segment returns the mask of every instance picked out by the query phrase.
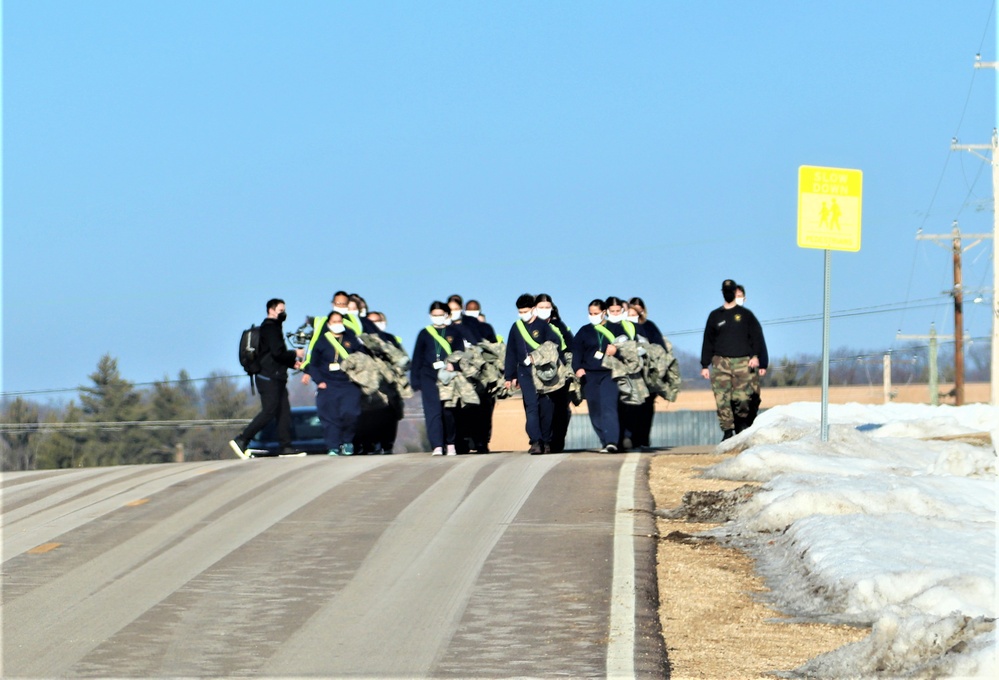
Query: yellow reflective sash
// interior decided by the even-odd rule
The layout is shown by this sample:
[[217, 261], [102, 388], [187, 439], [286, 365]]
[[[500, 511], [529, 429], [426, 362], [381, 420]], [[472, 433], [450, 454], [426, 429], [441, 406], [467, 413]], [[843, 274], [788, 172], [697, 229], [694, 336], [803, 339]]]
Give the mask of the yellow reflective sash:
[[362, 327], [361, 323], [359, 319], [354, 319], [352, 315], [348, 314], [343, 317], [345, 325], [351, 329], [354, 333], [358, 335], [362, 334]]
[[340, 342], [336, 338], [332, 332], [328, 332], [324, 334], [326, 338], [334, 348], [337, 354], [338, 354], [343, 358], [347, 358], [348, 354], [349, 354]]
[[556, 324], [549, 324], [552, 329], [558, 336], [560, 338], [561, 350], [566, 350], [567, 346], [563, 335], [561, 331]]
[[321, 317], [314, 317], [313, 333], [307, 348], [305, 357], [299, 369], [304, 372], [306, 367], [310, 362], [313, 349], [320, 336], [320, 330], [325, 326], [329, 316], [325, 316]]
[[516, 323], [518, 330], [528, 345], [533, 350], [540, 347], [540, 343], [536, 342], [530, 335], [523, 321], [519, 319]]
[[595, 330], [600, 334], [604, 335], [608, 340], [610, 344], [614, 343], [616, 339], [615, 336], [604, 326], [599, 324], [594, 326]]
[[634, 340], [636, 335], [636, 329], [634, 323], [627, 320], [622, 320], [621, 323], [627, 334], [631, 340]]
[[446, 352], [446, 356], [451, 354], [452, 350], [451, 346], [437, 331], [437, 330], [431, 325], [426, 327], [426, 329], [431, 336], [435, 339]]

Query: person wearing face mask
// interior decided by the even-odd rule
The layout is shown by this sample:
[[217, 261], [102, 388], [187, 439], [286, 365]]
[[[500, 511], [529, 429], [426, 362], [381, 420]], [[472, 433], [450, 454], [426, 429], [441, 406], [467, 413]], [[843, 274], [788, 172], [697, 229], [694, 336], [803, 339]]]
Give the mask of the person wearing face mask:
[[312, 360], [307, 369], [316, 386], [316, 408], [323, 427], [325, 441], [329, 456], [354, 455], [354, 440], [358, 422], [361, 416], [361, 390], [341, 368], [341, 363], [352, 353], [363, 351], [363, 346], [355, 333], [346, 327], [344, 316], [335, 310], [329, 315], [323, 334], [313, 347]]
[[536, 298], [530, 294], [522, 294], [517, 300], [518, 319], [511, 328], [506, 349], [504, 376], [506, 389], [521, 389], [526, 418], [526, 430], [530, 444], [529, 453], [533, 455], [551, 452], [554, 405], [549, 394], [539, 394], [534, 384], [529, 353], [548, 340], [560, 348], [561, 340], [548, 323], [538, 318], [535, 312]]
[[[569, 391], [571, 386], [567, 384], [548, 395], [553, 405], [551, 452], [560, 453], [564, 451], [566, 436], [571, 416]], [[551, 296], [543, 293], [536, 296], [535, 309], [537, 318], [548, 323], [552, 330], [558, 335], [560, 340], [559, 347], [562, 354], [567, 352], [573, 340], [573, 335], [570, 329], [561, 319]]]
[[366, 303], [362, 297], [355, 293], [348, 296], [347, 309], [347, 314], [344, 318], [345, 325], [357, 335], [364, 333], [376, 333], [377, 329], [373, 322], [367, 318], [367, 307]]
[[464, 317], [473, 319], [477, 322], [480, 329], [479, 333], [487, 342], [498, 342], [499, 339], [491, 325], [485, 321], [485, 317], [481, 310], [481, 304], [476, 300], [472, 299], [467, 301], [465, 306]]
[[[457, 442], [460, 453], [473, 450], [479, 453], [488, 453], [492, 427], [492, 417], [495, 405], [495, 397], [480, 390], [480, 404], [466, 406], [456, 412]], [[451, 322], [465, 338], [467, 346], [474, 345], [484, 341], [496, 342], [495, 333], [490, 325], [479, 321], [478, 315], [479, 305], [478, 301], [470, 300], [466, 309], [472, 308], [476, 313], [462, 311], [463, 297], [454, 293], [448, 299]]]
[[[388, 404], [384, 405], [379, 401], [362, 397], [362, 410], [357, 425], [354, 441], [354, 452], [369, 454], [392, 454], [397, 434], [399, 421], [403, 416], [402, 405], [393, 400], [398, 394], [391, 394]], [[368, 311], [364, 319], [372, 324], [375, 331], [370, 334], [404, 352], [401, 338], [386, 331], [387, 323], [384, 312]]]
[[768, 354], [761, 326], [752, 311], [736, 304], [737, 283], [727, 278], [722, 285], [724, 304], [709, 313], [703, 336], [701, 354], [702, 378], [710, 380], [716, 401], [719, 424], [723, 432], [723, 442], [748, 427], [753, 389], [753, 375], [764, 376], [768, 366]]
[[287, 372], [289, 368], [299, 369], [301, 365], [300, 359], [304, 356], [304, 349], [291, 350], [286, 347], [283, 329], [283, 323], [286, 318], [286, 303], [280, 299], [271, 299], [266, 303], [267, 316], [260, 326], [260, 372], [253, 378], [261, 400], [261, 410], [244, 429], [242, 433], [229, 442], [230, 447], [240, 458], [248, 458], [245, 450], [249, 441], [271, 421], [277, 419], [277, 432], [280, 448], [279, 455], [295, 453], [291, 446], [292, 438], [291, 412], [287, 384]]
[[430, 324], [419, 332], [413, 352], [410, 370], [410, 382], [413, 389], [421, 393], [427, 436], [434, 455], [456, 455], [456, 426], [454, 409], [446, 408], [441, 400], [437, 384], [438, 370], [448, 367], [447, 356], [463, 348], [464, 336], [451, 326], [449, 305], [440, 301], [434, 301], [429, 308]]
[[459, 329], [467, 341], [471, 344], [475, 344], [484, 340], [483, 330], [477, 318], [463, 313], [463, 300], [460, 295], [454, 294], [449, 297], [447, 302], [449, 309], [451, 323]]
[[[323, 316], [317, 316], [313, 318], [313, 332], [305, 351], [305, 357], [301, 366], [303, 373], [301, 380], [302, 384], [308, 384], [311, 380], [308, 370], [309, 365], [311, 361], [311, 354], [315, 345], [323, 334], [328, 321], [328, 315]], [[343, 318], [347, 318], [349, 313], [348, 305], [351, 297], [344, 291], [341, 290], [334, 293], [331, 299], [332, 311], [339, 313]]]
[[371, 321], [375, 328], [374, 334], [386, 342], [393, 344], [399, 349], [403, 349], [402, 341], [399, 337], [387, 332], [387, 317], [384, 313], [377, 311], [371, 311], [367, 313], [366, 318]]
[[[617, 297], [611, 296], [605, 300], [608, 322], [619, 326], [622, 331], [618, 339], [642, 342], [648, 342], [644, 330], [629, 318], [630, 312], [629, 303]], [[619, 401], [618, 406], [618, 416], [620, 432], [620, 438], [616, 447], [623, 452], [639, 444], [635, 442], [641, 427], [643, 405], [626, 404]]]
[[[647, 318], [646, 306], [644, 300], [639, 297], [632, 297], [628, 302], [627, 321], [635, 326], [638, 336], [643, 337], [650, 343], [658, 344], [669, 349], [666, 339], [656, 324]], [[651, 447], [650, 435], [654, 417], [656, 395], [652, 394], [643, 405], [636, 407], [635, 416], [631, 423], [630, 438], [633, 446], [638, 447], [642, 450], [647, 450]]]
[[591, 423], [600, 441], [602, 453], [617, 453], [620, 434], [618, 410], [619, 393], [616, 382], [612, 379], [610, 370], [603, 367], [602, 360], [605, 355], [613, 356], [618, 350], [613, 343], [625, 332], [620, 324], [607, 321], [606, 313], [607, 306], [604, 300], [594, 299], [588, 306], [589, 324], [579, 329], [572, 342], [572, 370], [581, 381]]
[[[751, 392], [749, 416], [741, 423], [736, 421], [736, 432], [740, 432], [753, 424], [758, 413], [761, 404], [760, 373], [754, 371], [751, 375]], [[745, 305], [746, 297], [745, 288], [741, 284], [737, 284], [735, 302], [740, 308]], [[765, 364], [768, 360], [768, 357], [765, 356], [760, 358]], [[766, 352], [765, 344], [762, 351]], [[762, 328], [759, 331], [762, 337]]]

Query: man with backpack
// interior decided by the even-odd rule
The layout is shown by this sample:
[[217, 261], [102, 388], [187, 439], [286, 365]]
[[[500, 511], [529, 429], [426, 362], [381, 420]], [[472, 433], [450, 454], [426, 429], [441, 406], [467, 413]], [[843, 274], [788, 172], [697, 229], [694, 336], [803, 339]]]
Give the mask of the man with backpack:
[[259, 328], [259, 344], [254, 353], [258, 359], [254, 367], [260, 369], [251, 375], [261, 399], [261, 410], [238, 436], [229, 442], [230, 447], [240, 458], [247, 458], [246, 448], [250, 440], [272, 420], [277, 420], [277, 433], [280, 446], [279, 455], [296, 453], [292, 447], [292, 423], [287, 381], [288, 368], [299, 368], [305, 349], [289, 350], [285, 343], [282, 324], [286, 317], [286, 306], [284, 300], [272, 299], [267, 302], [267, 316]]

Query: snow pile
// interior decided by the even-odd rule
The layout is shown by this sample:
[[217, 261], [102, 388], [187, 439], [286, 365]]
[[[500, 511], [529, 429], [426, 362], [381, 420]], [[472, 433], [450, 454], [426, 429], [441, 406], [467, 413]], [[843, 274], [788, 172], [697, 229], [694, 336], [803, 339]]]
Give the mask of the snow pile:
[[981, 405], [959, 407], [892, 404], [883, 406], [829, 405], [829, 442], [820, 441], [820, 404], [778, 406], [760, 415], [754, 426], [719, 447], [743, 452], [707, 470], [707, 477], [762, 483], [763, 488], [734, 510], [735, 519], [709, 533], [753, 555], [775, 605], [798, 619], [871, 626], [871, 633], [865, 639], [814, 659], [794, 673], [814, 677], [999, 677], [996, 655], [996, 445], [981, 435], [999, 429], [999, 408]]

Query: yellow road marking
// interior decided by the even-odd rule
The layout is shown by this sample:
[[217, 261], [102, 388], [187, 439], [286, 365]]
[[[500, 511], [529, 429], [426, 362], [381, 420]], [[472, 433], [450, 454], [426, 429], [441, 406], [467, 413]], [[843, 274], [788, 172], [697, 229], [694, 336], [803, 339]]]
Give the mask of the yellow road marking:
[[62, 545], [61, 543], [48, 543], [42, 544], [38, 546], [27, 551], [28, 554], [41, 554], [49, 552], [53, 550]]
[[150, 498], [146, 498], [135, 500], [125, 504], [125, 507], [134, 507], [142, 505], [149, 502]]

